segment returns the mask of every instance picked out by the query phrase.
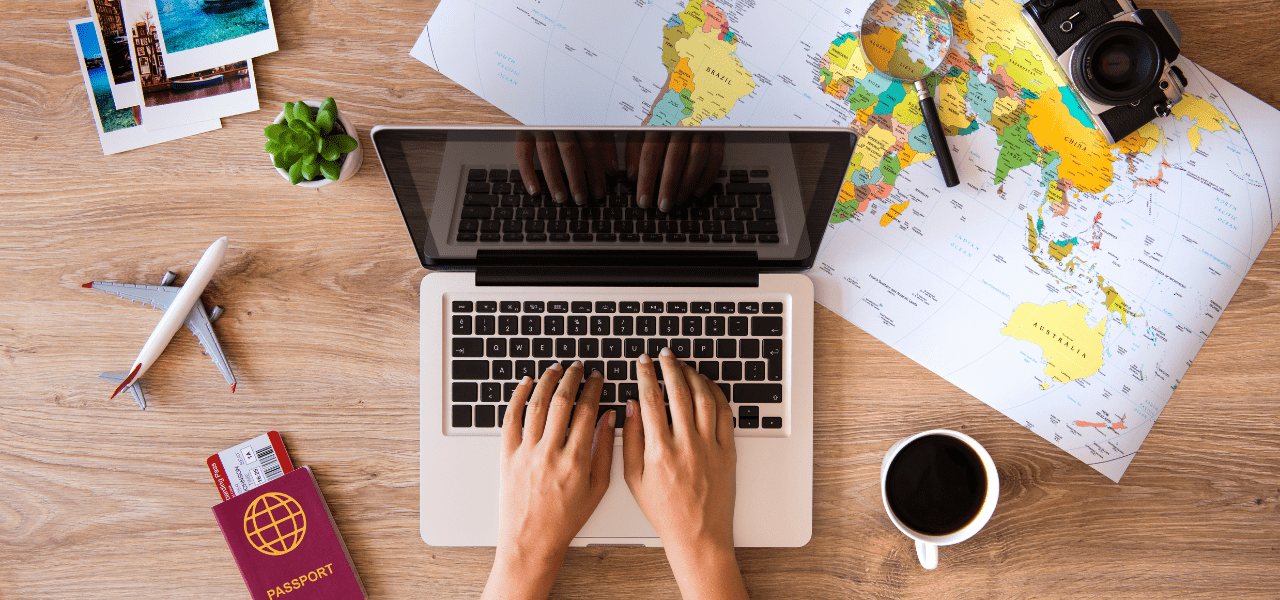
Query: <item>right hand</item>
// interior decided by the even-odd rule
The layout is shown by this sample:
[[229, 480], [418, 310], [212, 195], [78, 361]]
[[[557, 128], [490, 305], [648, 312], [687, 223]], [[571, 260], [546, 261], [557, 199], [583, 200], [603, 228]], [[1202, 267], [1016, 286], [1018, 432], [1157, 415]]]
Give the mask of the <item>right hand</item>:
[[[677, 206], [682, 205], [692, 197], [706, 195], [717, 176], [724, 159], [725, 139], [723, 133], [646, 131], [628, 134], [625, 156], [628, 178], [636, 182], [637, 204], [644, 208], [655, 207], [665, 213]], [[655, 203], [655, 185], [657, 194]]]
[[662, 391], [658, 386], [653, 362], [641, 354], [637, 363], [640, 403], [629, 401], [623, 435], [624, 477], [642, 511], [661, 537], [684, 597], [745, 598], [746, 594], [734, 555], [733, 516], [736, 493], [736, 456], [733, 417], [727, 400], [718, 386], [675, 358], [668, 348], [659, 354], [670, 402], [671, 422], [668, 426]]

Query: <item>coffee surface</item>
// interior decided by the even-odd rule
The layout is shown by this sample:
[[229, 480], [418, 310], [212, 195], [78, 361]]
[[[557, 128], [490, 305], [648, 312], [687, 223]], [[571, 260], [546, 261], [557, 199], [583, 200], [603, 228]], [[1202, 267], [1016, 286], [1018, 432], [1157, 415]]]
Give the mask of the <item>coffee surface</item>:
[[943, 435], [928, 435], [912, 441], [899, 452], [890, 465], [885, 482], [885, 489], [889, 507], [903, 524], [923, 534], [938, 536], [954, 533], [969, 524], [979, 513], [986, 495], [987, 478], [980, 458], [974, 450], [958, 439]]

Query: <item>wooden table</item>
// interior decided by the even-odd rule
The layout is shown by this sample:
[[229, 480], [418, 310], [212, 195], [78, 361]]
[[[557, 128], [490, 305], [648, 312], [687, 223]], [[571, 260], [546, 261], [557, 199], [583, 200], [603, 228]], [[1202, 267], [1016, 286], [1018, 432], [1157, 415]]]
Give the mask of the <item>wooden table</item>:
[[[222, 130], [110, 157], [101, 157], [66, 20], [87, 15], [84, 1], [7, 0], [0, 12], [0, 494], [0, 598], [242, 598], [246, 591], [209, 510], [219, 499], [203, 461], [209, 454], [270, 429], [280, 429], [296, 462], [314, 469], [371, 597], [475, 597], [485, 581], [493, 550], [428, 548], [418, 533], [418, 263], [367, 137], [369, 126], [387, 122], [514, 123], [510, 118], [406, 55], [433, 9], [432, 1], [278, 0], [273, 5], [281, 51], [254, 61], [263, 111], [224, 119]], [[1066, 598], [1276, 598], [1280, 588], [1280, 428], [1276, 423], [1280, 375], [1280, 244], [1273, 239], [1256, 263], [1125, 477], [1118, 485], [821, 307], [817, 311], [814, 531], [812, 542], [801, 549], [743, 549], [738, 554], [750, 591], [758, 598]], [[943, 550], [938, 571], [920, 569], [911, 546], [882, 513], [877, 476], [882, 455], [896, 439], [932, 427], [959, 428], [987, 445], [999, 466], [1000, 504], [988, 527], [970, 542]], [[140, 413], [129, 398], [106, 399], [111, 387], [95, 375], [128, 366], [160, 313], [79, 287], [86, 281], [156, 282], [167, 268], [186, 274], [209, 241], [229, 235], [232, 248], [204, 298], [227, 308], [216, 328], [241, 385], [232, 396], [190, 335], [179, 335], [145, 380], [152, 407]], [[1171, 9], [1185, 33], [1184, 53], [1273, 105], [1280, 105], [1280, 18], [1268, 0], [1151, 0], [1143, 7]], [[267, 166], [261, 131], [285, 100], [335, 96], [366, 142], [364, 169], [352, 182], [318, 191], [291, 189]], [[671, 598], [678, 594], [661, 550], [634, 548], [571, 549], [553, 597]]]

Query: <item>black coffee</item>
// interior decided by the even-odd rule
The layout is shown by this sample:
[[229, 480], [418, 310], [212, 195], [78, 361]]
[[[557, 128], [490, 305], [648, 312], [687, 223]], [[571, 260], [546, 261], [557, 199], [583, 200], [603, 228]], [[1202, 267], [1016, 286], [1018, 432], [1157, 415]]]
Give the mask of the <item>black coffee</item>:
[[983, 504], [987, 489], [987, 478], [980, 458], [973, 449], [958, 439], [943, 435], [929, 435], [917, 439], [906, 445], [891, 462], [886, 476], [885, 489], [889, 507], [901, 522], [910, 528], [926, 535], [948, 535], [965, 527], [977, 516]]

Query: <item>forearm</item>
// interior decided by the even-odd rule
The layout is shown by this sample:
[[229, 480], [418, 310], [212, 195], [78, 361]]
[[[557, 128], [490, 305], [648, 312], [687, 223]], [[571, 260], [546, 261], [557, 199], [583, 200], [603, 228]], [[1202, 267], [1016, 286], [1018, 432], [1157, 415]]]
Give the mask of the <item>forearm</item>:
[[722, 548], [704, 546], [687, 548], [667, 547], [666, 552], [682, 596], [683, 600], [747, 600], [748, 596], [736, 559], [734, 549], [730, 546]]
[[563, 559], [563, 553], [557, 556], [538, 559], [523, 557], [499, 550], [495, 558], [494, 564], [482, 595], [482, 600], [542, 600], [547, 598], [556, 578]]

